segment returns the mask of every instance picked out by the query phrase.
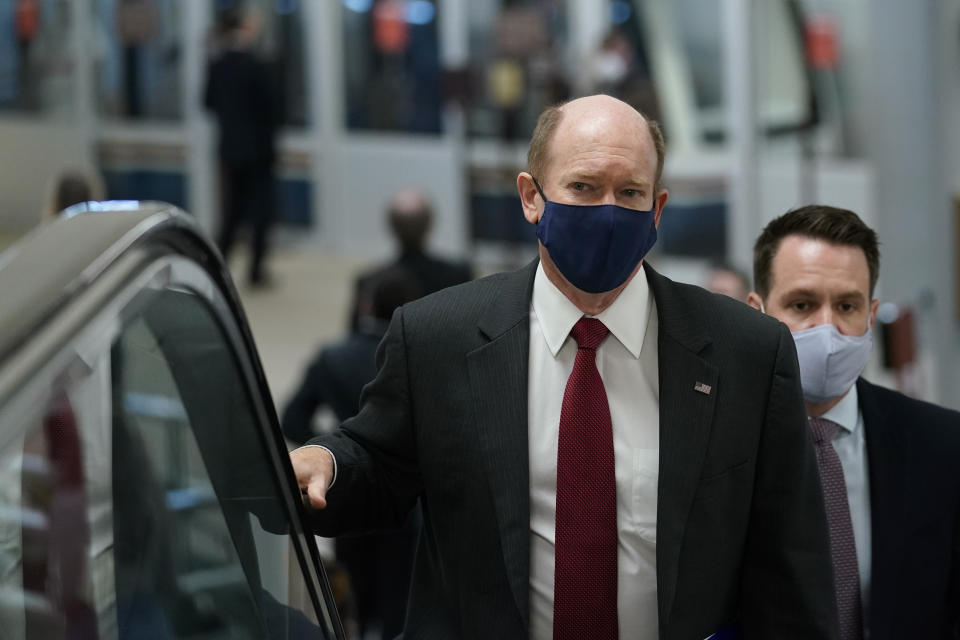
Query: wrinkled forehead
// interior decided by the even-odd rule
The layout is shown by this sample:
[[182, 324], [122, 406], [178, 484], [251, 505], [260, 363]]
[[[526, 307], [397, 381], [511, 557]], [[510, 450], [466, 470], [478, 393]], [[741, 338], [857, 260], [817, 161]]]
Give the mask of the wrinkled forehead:
[[652, 180], [656, 170], [657, 160], [656, 148], [646, 120], [637, 111], [630, 114], [593, 113], [577, 110], [572, 113], [565, 113], [550, 142], [547, 171], [567, 168], [572, 164], [613, 162], [632, 166], [633, 170], [641, 176]]

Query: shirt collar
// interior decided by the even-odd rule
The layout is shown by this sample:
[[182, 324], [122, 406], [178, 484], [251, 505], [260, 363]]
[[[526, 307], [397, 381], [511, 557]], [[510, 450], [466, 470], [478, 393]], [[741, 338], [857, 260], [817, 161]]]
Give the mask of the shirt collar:
[[[635, 358], [639, 358], [648, 322], [651, 301], [648, 282], [641, 268], [611, 305], [595, 317], [603, 322], [610, 332]], [[542, 264], [538, 265], [533, 288], [532, 305], [551, 353], [556, 357], [574, 325], [584, 314], [546, 277]]]
[[857, 388], [855, 383], [838, 403], [820, 417], [833, 421], [846, 431], [850, 433], [854, 432], [858, 423], [858, 413], [859, 409]]

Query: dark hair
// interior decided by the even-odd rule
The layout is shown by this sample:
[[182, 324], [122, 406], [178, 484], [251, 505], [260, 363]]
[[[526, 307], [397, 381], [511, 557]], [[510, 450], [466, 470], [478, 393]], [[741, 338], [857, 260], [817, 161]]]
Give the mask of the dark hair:
[[217, 30], [221, 35], [231, 34], [242, 28], [247, 14], [247, 9], [244, 3], [234, 3], [218, 11], [215, 22]]
[[765, 299], [772, 288], [772, 264], [782, 240], [791, 235], [798, 235], [821, 240], [836, 245], [860, 248], [865, 256], [869, 272], [870, 294], [872, 298], [879, 273], [879, 254], [877, 234], [852, 211], [825, 205], [808, 205], [790, 211], [771, 221], [764, 229], [754, 245], [754, 287], [761, 298]]
[[54, 209], [58, 212], [72, 205], [92, 199], [92, 188], [89, 181], [86, 176], [78, 172], [69, 172], [62, 175], [58, 180], [55, 191], [55, 196]]
[[[541, 181], [548, 161], [548, 148], [557, 127], [561, 121], [563, 116], [562, 107], [568, 102], [562, 102], [546, 108], [539, 117], [536, 126], [532, 135], [527, 157], [527, 172]], [[654, 144], [657, 156], [657, 164], [653, 192], [655, 197], [662, 185], [662, 175], [665, 157], [665, 140], [659, 124], [641, 113], [647, 123], [649, 132]]]

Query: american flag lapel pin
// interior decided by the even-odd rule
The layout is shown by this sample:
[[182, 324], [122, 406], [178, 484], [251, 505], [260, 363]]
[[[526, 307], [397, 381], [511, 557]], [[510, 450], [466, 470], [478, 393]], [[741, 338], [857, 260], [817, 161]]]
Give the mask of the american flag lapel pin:
[[702, 382], [697, 381], [694, 387], [695, 391], [697, 391], [706, 395], [710, 394], [712, 389], [711, 385], [708, 385]]

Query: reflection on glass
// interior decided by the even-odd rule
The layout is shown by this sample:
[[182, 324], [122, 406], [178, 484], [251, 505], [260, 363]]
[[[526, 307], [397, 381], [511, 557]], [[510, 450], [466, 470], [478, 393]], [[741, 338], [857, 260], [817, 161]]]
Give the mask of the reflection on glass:
[[181, 49], [180, 36], [182, 32], [181, 5], [177, 0], [94, 0], [94, 34], [96, 45], [97, 92], [99, 110], [104, 115], [135, 119], [176, 119], [182, 116], [180, 63]]
[[347, 125], [350, 130], [379, 130], [439, 133], [441, 129], [441, 87], [438, 33], [437, 4], [430, 0], [343, 0], [344, 68]]
[[570, 97], [571, 85], [575, 79], [568, 76], [564, 59], [567, 54], [567, 33], [565, 2], [557, 0], [518, 0], [511, 2], [495, 0], [470, 2], [470, 85], [468, 89], [468, 133], [475, 137], [488, 137], [520, 141], [529, 139], [538, 116], [546, 106]]
[[309, 593], [297, 566], [291, 572], [286, 562], [293, 552], [289, 536], [289, 521], [279, 495], [277, 481], [260, 440], [256, 415], [232, 352], [215, 319], [200, 299], [183, 291], [167, 291], [151, 298], [143, 314], [124, 329], [112, 352], [114, 407], [113, 452], [115, 557], [120, 638], [140, 638], [146, 630], [169, 628], [174, 637], [298, 638], [323, 637]]
[[717, 112], [723, 108], [723, 83], [721, 27], [722, 23], [721, 3], [703, 3], [696, 0], [677, 0], [673, 4], [675, 14], [675, 23], [679, 29], [684, 51], [688, 56], [690, 70], [693, 80], [694, 97], [698, 109], [709, 112]]
[[[768, 133], [790, 133], [808, 121], [809, 88], [806, 77], [801, 29], [802, 17], [796, 3], [789, 0], [758, 3], [750, 15], [755, 65], [751, 71], [756, 85], [757, 119]], [[698, 131], [702, 140], [707, 142], [722, 141], [726, 135], [726, 102], [723, 70], [722, 3], [704, 3], [697, 0], [675, 0], [671, 4], [673, 20], [691, 78], [694, 106], [698, 120]]]
[[69, 0], [0, 0], [0, 43], [0, 109], [36, 113], [69, 113], [73, 91], [73, 33]]
[[[223, 12], [245, 9], [253, 12], [258, 25], [259, 33], [254, 47], [258, 54], [270, 62], [282, 80], [278, 83], [282, 89], [282, 123], [291, 126], [305, 126], [307, 122], [307, 112], [303, 27], [304, 13], [300, 0], [247, 0], [243, 2], [236, 0], [215, 0], [212, 25], [221, 24]], [[217, 42], [215, 32], [211, 31], [208, 41], [208, 57], [212, 59], [222, 51], [222, 44]]]
[[147, 290], [133, 300], [111, 349], [71, 359], [68, 366], [28, 385], [29, 397], [0, 407], [0, 560], [0, 636], [6, 640], [88, 638], [298, 639], [335, 637], [330, 616], [318, 622], [318, 605], [297, 559], [277, 475], [265, 451], [257, 415], [230, 343], [208, 305], [190, 292]]

